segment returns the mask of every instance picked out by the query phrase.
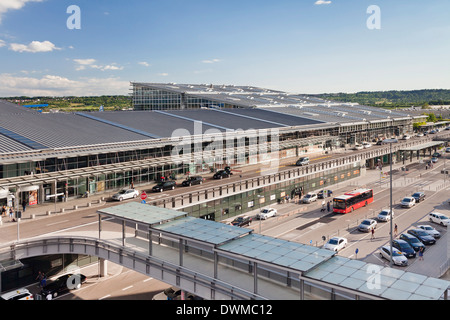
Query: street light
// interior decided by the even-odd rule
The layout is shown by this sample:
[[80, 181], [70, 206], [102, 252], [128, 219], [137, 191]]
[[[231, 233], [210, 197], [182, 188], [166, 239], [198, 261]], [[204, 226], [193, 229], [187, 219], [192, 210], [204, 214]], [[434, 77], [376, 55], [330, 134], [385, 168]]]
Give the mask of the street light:
[[260, 199], [265, 197], [261, 195], [257, 195], [259, 206], [259, 211], [258, 216], [259, 214], [259, 233], [261, 234], [262, 227], [261, 223], [262, 225], [262, 217], [260, 216], [261, 210], [261, 203]]
[[383, 143], [388, 143], [390, 146], [390, 264], [389, 264], [391, 268], [393, 265], [393, 236], [393, 215], [392, 192], [392, 161], [393, 163], [392, 154], [392, 145], [393, 143], [397, 143], [399, 141], [396, 139], [385, 139], [384, 138]]

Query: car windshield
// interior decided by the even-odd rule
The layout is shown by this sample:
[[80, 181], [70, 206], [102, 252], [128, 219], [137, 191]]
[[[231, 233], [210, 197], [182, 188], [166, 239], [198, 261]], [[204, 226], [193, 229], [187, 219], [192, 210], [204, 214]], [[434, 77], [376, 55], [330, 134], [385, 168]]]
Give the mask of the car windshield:
[[424, 226], [423, 229], [426, 230], [433, 230], [433, 228], [429, 226]]
[[309, 198], [313, 197], [313, 195], [308, 194], [304, 197]]
[[333, 245], [337, 245], [338, 243], [337, 239], [330, 239], [328, 243]]
[[121, 190], [121, 191], [117, 193], [119, 194], [125, 194], [126, 192], [126, 190]]
[[390, 213], [386, 211], [382, 211], [382, 213], [381, 211], [379, 215], [384, 216], [385, 216], [389, 214]]
[[268, 209], [264, 209], [260, 212], [264, 213], [268, 213], [270, 211]]
[[360, 224], [366, 225], [370, 225], [370, 221], [369, 220], [365, 220]]
[[448, 220], [449, 218], [448, 217], [444, 215], [440, 215], [439, 218], [442, 220]]
[[412, 243], [416, 243], [420, 242], [417, 238], [413, 237], [411, 237], [409, 238]]
[[419, 193], [415, 193], [411, 196], [416, 197], [420, 197], [421, 194]]
[[405, 202], [409, 202], [412, 200], [409, 198], [404, 198], [403, 201]]

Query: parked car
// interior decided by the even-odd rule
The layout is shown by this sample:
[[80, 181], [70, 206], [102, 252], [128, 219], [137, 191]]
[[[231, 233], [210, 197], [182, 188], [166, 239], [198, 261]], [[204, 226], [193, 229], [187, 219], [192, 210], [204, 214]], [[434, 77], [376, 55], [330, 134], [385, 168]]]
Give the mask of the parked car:
[[372, 144], [371, 144], [367, 142], [363, 142], [362, 144], [363, 148], [368, 148], [372, 147]]
[[62, 293], [68, 292], [73, 289], [79, 289], [82, 284], [86, 282], [86, 276], [82, 274], [67, 274], [60, 277], [55, 280], [50, 282], [46, 285], [45, 285], [41, 291], [41, 296], [45, 297], [50, 294], [52, 295], [52, 298], [55, 298]]
[[296, 166], [301, 166], [308, 165], [309, 163], [309, 157], [302, 157], [298, 159], [296, 163]]
[[437, 132], [437, 131], [433, 129], [434, 130], [432, 130], [428, 133], [432, 134], [436, 134]]
[[406, 134], [402, 137], [402, 140], [407, 140], [411, 139], [411, 136]]
[[424, 200], [425, 198], [425, 193], [423, 192], [416, 192], [412, 194], [412, 196], [415, 200], [416, 203], [418, 203]]
[[236, 218], [230, 223], [234, 226], [236, 226], [241, 227], [246, 226], [251, 224], [252, 218], [248, 216], [241, 216]]
[[182, 182], [182, 186], [190, 186], [198, 184], [202, 184], [204, 180], [204, 178], [200, 176], [192, 176], [186, 179], [186, 180]]
[[[392, 262], [396, 265], [403, 266], [407, 266], [408, 264], [408, 260], [405, 255], [403, 255], [401, 251], [400, 251], [394, 247], [392, 247]], [[380, 253], [381, 257], [387, 259], [389, 262], [391, 259], [391, 246], [389, 245], [385, 245], [380, 248]]]
[[419, 133], [415, 136], [419, 137], [423, 137], [424, 135], [424, 133]]
[[447, 227], [450, 223], [450, 218], [440, 213], [437, 212], [433, 212], [429, 214], [429, 220], [432, 222], [440, 224], [440, 225], [445, 226]]
[[257, 214], [256, 218], [259, 220], [265, 220], [270, 217], [276, 216], [277, 212], [277, 210], [273, 208], [264, 208]]
[[383, 141], [382, 140], [378, 140], [376, 143], [376, 145], [382, 145], [383, 143]]
[[15, 290], [1, 294], [0, 296], [0, 300], [34, 300], [33, 294], [27, 289], [25, 288], [21, 288], [16, 290]]
[[400, 251], [408, 258], [414, 258], [416, 257], [416, 253], [412, 246], [407, 242], [405, 240], [397, 239], [395, 240], [393, 240], [393, 247], [397, 248]]
[[[380, 221], [386, 222], [390, 220], [391, 218], [390, 209], [383, 209], [379, 214], [377, 217], [377, 220]], [[394, 217], [394, 211], [392, 211], [392, 217]]]
[[356, 150], [360, 150], [364, 149], [364, 146], [359, 144], [356, 144], [354, 148], [352, 149]]
[[436, 157], [432, 157], [431, 160], [432, 163], [437, 163], [438, 162], [438, 158]]
[[340, 237], [333, 237], [328, 240], [328, 242], [322, 247], [325, 249], [331, 250], [337, 252], [341, 250], [347, 246], [348, 241], [346, 238]]
[[432, 245], [436, 243], [436, 241], [434, 237], [429, 235], [428, 233], [421, 229], [411, 229], [406, 232], [414, 236], [420, 240], [423, 244], [428, 245]]
[[213, 176], [214, 179], [219, 179], [226, 178], [230, 177], [233, 173], [227, 170], [220, 170], [216, 172]]
[[375, 220], [371, 219], [366, 219], [361, 222], [362, 223], [358, 226], [358, 230], [364, 232], [369, 232], [373, 229], [376, 229], [377, 225], [377, 223]]
[[315, 193], [309, 192], [311, 193], [308, 193], [303, 197], [302, 202], [305, 203], [311, 203], [315, 201], [317, 201], [318, 197], [319, 196]]
[[419, 225], [416, 227], [423, 230], [431, 236], [433, 236], [435, 239], [439, 239], [441, 235], [439, 231], [436, 230], [436, 229], [429, 225]]
[[445, 151], [446, 153], [450, 153], [450, 147], [447, 147]]
[[174, 190], [176, 186], [176, 182], [174, 181], [164, 181], [166, 182], [161, 182], [154, 186], [152, 189], [153, 192], [162, 192], [165, 190]]
[[402, 233], [399, 237], [399, 239], [406, 241], [416, 252], [422, 247], [425, 251], [425, 245], [416, 237], [408, 233]]
[[415, 202], [415, 198], [411, 197], [405, 197], [401, 202], [401, 206], [403, 207], [407, 207], [409, 208], [414, 206], [416, 201]]
[[112, 199], [118, 201], [123, 201], [123, 200], [135, 198], [139, 196], [139, 191], [135, 189], [125, 189], [123, 190], [122, 190], [112, 196]]

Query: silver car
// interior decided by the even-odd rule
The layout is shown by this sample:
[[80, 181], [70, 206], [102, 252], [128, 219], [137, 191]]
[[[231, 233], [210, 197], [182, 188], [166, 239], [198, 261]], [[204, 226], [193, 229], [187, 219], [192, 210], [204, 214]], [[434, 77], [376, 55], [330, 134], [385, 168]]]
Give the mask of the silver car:
[[440, 238], [441, 235], [439, 231], [438, 231], [434, 228], [432, 226], [426, 225], [418, 225], [418, 229], [419, 228], [425, 231], [428, 235], [432, 236], [436, 239]]
[[135, 198], [139, 196], [139, 191], [135, 189], [125, 189], [123, 190], [122, 190], [112, 196], [112, 199], [118, 201], [123, 201], [123, 200]]
[[[392, 250], [392, 260], [395, 265], [403, 266], [407, 266], [408, 264], [408, 260], [406, 256], [404, 254], [394, 247]], [[387, 259], [389, 262], [391, 259], [391, 248], [388, 244], [380, 248], [380, 253], [381, 257]]]
[[[381, 211], [377, 217], [377, 220], [380, 221], [386, 222], [390, 220], [391, 216], [390, 211], [390, 209], [385, 209]], [[394, 211], [392, 211], [392, 217], [394, 217]]]
[[376, 229], [377, 225], [377, 223], [375, 220], [371, 219], [366, 219], [361, 222], [362, 223], [358, 226], [358, 230], [364, 232], [369, 232], [373, 229]]

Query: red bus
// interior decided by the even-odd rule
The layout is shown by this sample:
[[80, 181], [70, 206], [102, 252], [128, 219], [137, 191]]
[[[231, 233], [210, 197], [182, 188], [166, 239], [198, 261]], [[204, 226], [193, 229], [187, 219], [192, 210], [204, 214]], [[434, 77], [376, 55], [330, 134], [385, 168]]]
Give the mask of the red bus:
[[356, 209], [369, 204], [373, 202], [374, 198], [373, 197], [373, 189], [357, 189], [340, 196], [333, 198], [333, 212], [338, 213], [347, 213], [351, 212]]

